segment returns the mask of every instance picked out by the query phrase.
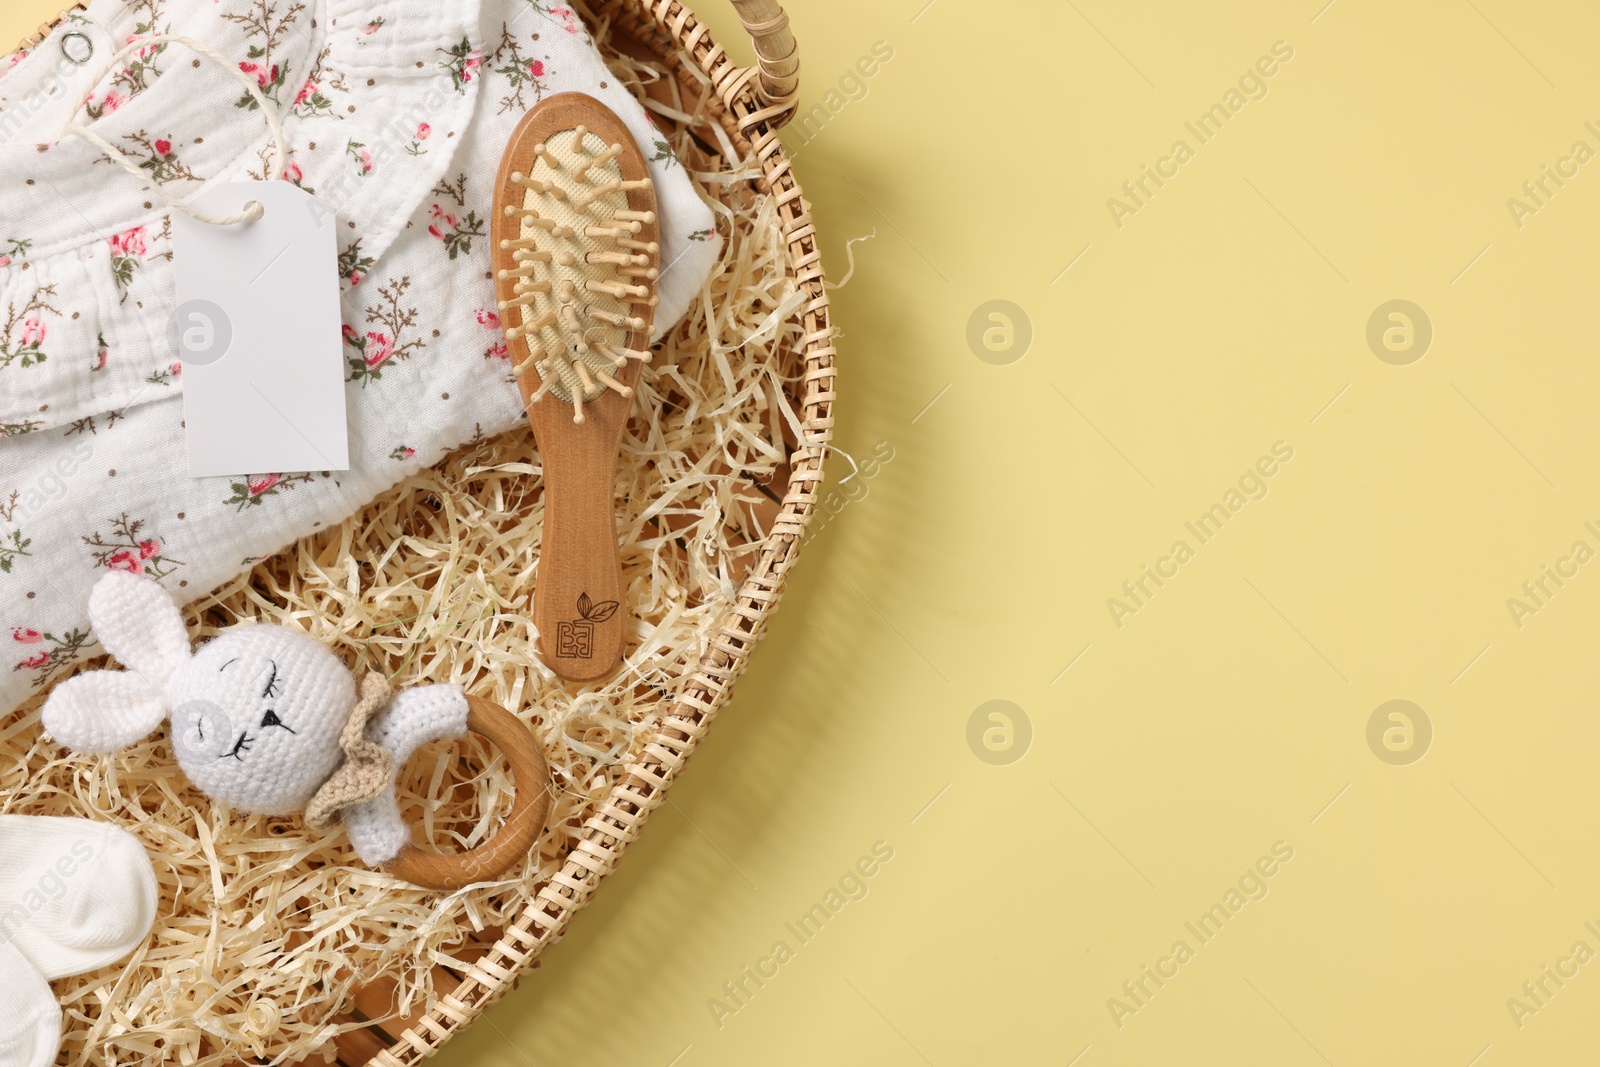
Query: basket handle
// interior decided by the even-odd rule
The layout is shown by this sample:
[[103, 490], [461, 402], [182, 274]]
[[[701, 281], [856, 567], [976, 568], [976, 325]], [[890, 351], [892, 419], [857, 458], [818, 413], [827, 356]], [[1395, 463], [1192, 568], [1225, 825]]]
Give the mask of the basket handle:
[[741, 21], [753, 39], [761, 75], [755, 81], [756, 95], [764, 110], [771, 109], [774, 113], [768, 121], [773, 128], [781, 127], [793, 117], [798, 94], [799, 64], [797, 41], [789, 28], [787, 15], [778, 0], [731, 0]]

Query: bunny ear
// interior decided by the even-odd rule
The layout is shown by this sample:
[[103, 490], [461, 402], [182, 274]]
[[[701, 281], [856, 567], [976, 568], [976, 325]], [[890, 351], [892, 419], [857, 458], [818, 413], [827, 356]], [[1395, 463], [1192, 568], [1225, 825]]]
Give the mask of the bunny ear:
[[154, 581], [121, 570], [111, 570], [98, 580], [90, 595], [88, 609], [90, 623], [101, 644], [126, 666], [143, 675], [158, 688], [163, 687], [177, 668], [192, 656], [190, 642], [178, 607], [166, 591]]
[[130, 746], [153, 732], [165, 719], [166, 709], [160, 691], [146, 678], [131, 672], [102, 670], [87, 672], [70, 678], [56, 686], [42, 708], [42, 719], [45, 730], [65, 746], [75, 751], [94, 754], [109, 754]]

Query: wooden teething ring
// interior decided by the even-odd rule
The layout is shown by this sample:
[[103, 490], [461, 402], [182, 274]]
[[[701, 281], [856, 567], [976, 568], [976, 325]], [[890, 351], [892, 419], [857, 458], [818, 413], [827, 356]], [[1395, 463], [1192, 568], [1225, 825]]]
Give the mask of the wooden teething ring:
[[468, 730], [490, 741], [505, 756], [516, 786], [512, 808], [499, 832], [483, 844], [467, 852], [448, 855], [431, 852], [409, 843], [383, 870], [420, 887], [450, 892], [475, 883], [501, 878], [534, 847], [544, 827], [550, 807], [551, 794], [549, 768], [531, 730], [503, 707], [482, 698], [468, 695]]

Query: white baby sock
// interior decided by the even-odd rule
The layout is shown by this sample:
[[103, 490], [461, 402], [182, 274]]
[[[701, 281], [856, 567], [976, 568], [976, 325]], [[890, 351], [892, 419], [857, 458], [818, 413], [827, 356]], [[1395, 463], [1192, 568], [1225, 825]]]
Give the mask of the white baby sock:
[[46, 981], [12, 944], [0, 938], [0, 1067], [45, 1067], [53, 1062], [60, 1045], [62, 1026], [62, 1012]]
[[[143, 941], [153, 924], [159, 892], [150, 861], [140, 842], [118, 827], [82, 819], [0, 814], [0, 941], [10, 942], [46, 980], [92, 971], [126, 956]], [[0, 1067], [9, 1067], [11, 1061], [0, 1057]]]

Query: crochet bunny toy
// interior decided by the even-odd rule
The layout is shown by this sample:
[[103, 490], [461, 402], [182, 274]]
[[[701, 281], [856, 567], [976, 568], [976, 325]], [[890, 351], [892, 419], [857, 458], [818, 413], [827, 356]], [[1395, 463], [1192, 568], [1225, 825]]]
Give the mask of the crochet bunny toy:
[[432, 685], [404, 690], [391, 697], [382, 676], [368, 674], [358, 694], [353, 675], [330, 650], [304, 634], [272, 624], [245, 625], [221, 634], [193, 651], [177, 605], [155, 581], [114, 569], [98, 580], [88, 602], [89, 621], [102, 644], [129, 669], [91, 671], [57, 685], [41, 711], [45, 730], [76, 752], [108, 754], [131, 746], [155, 731], [170, 714], [177, 761], [190, 780], [211, 798], [251, 813], [284, 815], [306, 808], [308, 824], [318, 829], [340, 816], [362, 861], [375, 866], [390, 862], [411, 842], [394, 794], [393, 775], [417, 747], [432, 740], [464, 736], [468, 729], [469, 701], [460, 685]]

